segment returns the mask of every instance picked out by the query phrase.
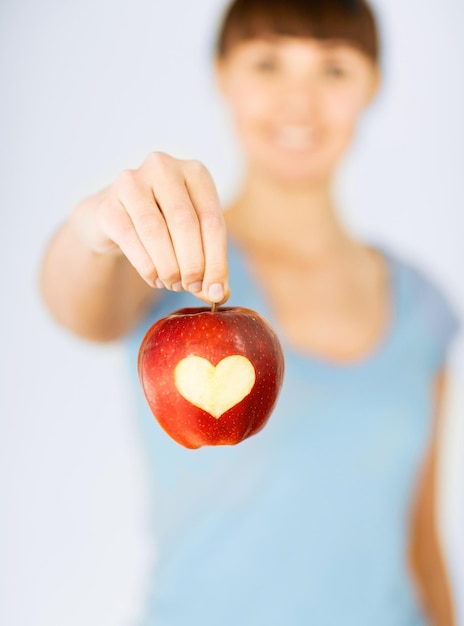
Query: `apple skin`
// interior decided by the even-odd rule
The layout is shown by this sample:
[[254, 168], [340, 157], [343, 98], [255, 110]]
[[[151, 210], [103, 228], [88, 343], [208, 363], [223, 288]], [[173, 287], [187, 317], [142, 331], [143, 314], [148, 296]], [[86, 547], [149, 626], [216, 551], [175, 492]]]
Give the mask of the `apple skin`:
[[[255, 434], [262, 429], [268, 420], [277, 400], [282, 385], [284, 372], [284, 356], [278, 337], [268, 322], [255, 311], [240, 307], [220, 307], [214, 312], [208, 307], [180, 309], [154, 323], [147, 332], [140, 346], [138, 357], [138, 372], [142, 388], [151, 411], [161, 426], [171, 438], [184, 447], [193, 449], [203, 446], [234, 445]], [[186, 399], [179, 390], [177, 365], [182, 361], [188, 362], [190, 357], [197, 357], [189, 360], [211, 369], [214, 376], [224, 364], [218, 365], [223, 360], [244, 374], [236, 377], [237, 386], [249, 385], [239, 392], [238, 402], [217, 416]], [[225, 378], [226, 395], [235, 394], [235, 381]], [[196, 376], [200, 368], [193, 366], [190, 393], [196, 394]]]

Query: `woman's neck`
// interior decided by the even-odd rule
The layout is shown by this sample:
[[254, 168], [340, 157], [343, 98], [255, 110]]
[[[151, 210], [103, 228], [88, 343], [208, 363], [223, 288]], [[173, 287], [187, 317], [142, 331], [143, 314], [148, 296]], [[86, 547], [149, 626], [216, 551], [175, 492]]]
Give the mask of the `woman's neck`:
[[282, 254], [309, 260], [329, 254], [353, 244], [353, 240], [342, 224], [335, 210], [329, 181], [298, 186], [281, 184], [274, 180], [253, 175], [247, 178], [241, 192], [226, 212], [226, 219], [231, 233], [245, 248], [266, 251], [274, 251], [277, 244]]

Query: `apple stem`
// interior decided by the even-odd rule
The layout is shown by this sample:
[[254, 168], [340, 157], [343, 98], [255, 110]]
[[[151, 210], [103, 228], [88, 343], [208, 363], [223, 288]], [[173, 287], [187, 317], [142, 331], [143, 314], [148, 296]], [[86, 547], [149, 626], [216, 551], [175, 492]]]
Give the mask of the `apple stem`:
[[212, 313], [216, 313], [217, 309], [217, 303], [213, 302], [211, 307], [211, 311]]

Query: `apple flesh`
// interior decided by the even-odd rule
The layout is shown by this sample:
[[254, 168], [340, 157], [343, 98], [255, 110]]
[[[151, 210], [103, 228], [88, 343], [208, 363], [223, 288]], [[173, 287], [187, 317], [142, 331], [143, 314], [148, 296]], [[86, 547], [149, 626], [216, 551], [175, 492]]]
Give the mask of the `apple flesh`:
[[138, 357], [138, 372], [143, 391], [151, 411], [163, 429], [178, 443], [187, 448], [216, 445], [234, 445], [255, 434], [264, 427], [274, 407], [283, 382], [284, 358], [278, 337], [267, 321], [254, 311], [239, 307], [222, 307], [213, 312], [210, 308], [189, 308], [178, 310], [154, 323], [147, 332], [140, 346]]

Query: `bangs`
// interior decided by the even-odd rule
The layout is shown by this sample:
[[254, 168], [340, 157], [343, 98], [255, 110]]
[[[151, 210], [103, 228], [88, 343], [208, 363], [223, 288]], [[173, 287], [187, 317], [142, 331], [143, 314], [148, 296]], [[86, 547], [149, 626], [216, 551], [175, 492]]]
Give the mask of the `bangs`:
[[272, 36], [286, 36], [343, 41], [358, 48], [374, 61], [378, 62], [379, 46], [376, 22], [370, 7], [362, 0], [235, 0], [225, 14], [216, 44], [216, 52], [219, 57], [224, 57], [234, 45], [247, 40]]

